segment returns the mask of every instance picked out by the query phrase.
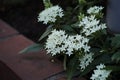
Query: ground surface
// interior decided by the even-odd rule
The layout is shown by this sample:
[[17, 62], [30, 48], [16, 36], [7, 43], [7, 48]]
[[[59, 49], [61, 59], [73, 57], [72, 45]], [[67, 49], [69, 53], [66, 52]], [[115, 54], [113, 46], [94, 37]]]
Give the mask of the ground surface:
[[[54, 59], [48, 55], [46, 55], [46, 51], [45, 50], [41, 50], [41, 51], [25, 54], [19, 54], [20, 51], [26, 47], [30, 45], [34, 44], [34, 42], [25, 37], [18, 32], [14, 29], [11, 26], [0, 19], [0, 80], [33, 80], [66, 80], [66, 75], [64, 71], [63, 72], [63, 67], [61, 62], [54, 58]], [[80, 78], [76, 77], [72, 80], [85, 80], [84, 78]]]

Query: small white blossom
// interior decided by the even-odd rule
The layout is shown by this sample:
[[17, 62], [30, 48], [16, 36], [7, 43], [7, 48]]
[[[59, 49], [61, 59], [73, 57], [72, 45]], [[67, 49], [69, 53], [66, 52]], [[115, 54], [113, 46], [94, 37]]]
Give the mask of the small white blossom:
[[38, 22], [41, 21], [43, 21], [44, 24], [47, 24], [49, 22], [55, 22], [56, 21], [56, 17], [59, 16], [61, 18], [64, 14], [63, 13], [63, 9], [57, 5], [58, 6], [53, 6], [44, 10], [39, 14], [38, 18]]
[[106, 24], [100, 24], [99, 27], [100, 29], [104, 29], [107, 28]]
[[69, 55], [69, 56], [75, 52], [76, 51], [84, 50], [82, 51], [86, 52], [89, 52], [90, 46], [88, 46], [89, 39], [86, 38], [80, 35], [75, 35], [69, 36], [65, 34], [65, 31], [59, 30], [60, 31], [54, 30], [53, 30], [51, 34], [49, 36], [46, 43], [45, 47], [47, 51], [47, 53], [51, 53], [52, 55], [53, 56], [57, 54], [63, 53]]
[[65, 31], [59, 30], [60, 31], [54, 30], [53, 30], [51, 34], [49, 36], [46, 43], [45, 47], [47, 50], [47, 52], [52, 54], [52, 56], [56, 55], [57, 53], [61, 53], [60, 52], [65, 50], [64, 43], [65, 40], [66, 42], [67, 34], [66, 36]]
[[80, 64], [81, 70], [84, 70], [93, 60], [93, 55], [95, 54], [91, 53], [87, 54], [87, 53], [81, 58], [80, 59]]
[[103, 8], [104, 7], [99, 6], [101, 7], [97, 6], [93, 6], [95, 7], [90, 7], [87, 11], [88, 14], [96, 14], [100, 12]]
[[[68, 36], [67, 41], [65, 43], [66, 47], [67, 46], [66, 50], [68, 55], [71, 56], [69, 55], [73, 54], [74, 50], [77, 51], [79, 51], [83, 49], [85, 53], [86, 52], [89, 52], [90, 47], [88, 45], [89, 39], [86, 38], [80, 35], [75, 35], [73, 36]], [[86, 50], [86, 48], [87, 48], [87, 49]]]
[[106, 78], [110, 75], [111, 71], [112, 70], [107, 70], [103, 69], [105, 68], [105, 65], [103, 64], [99, 64], [101, 65], [96, 66], [97, 70], [94, 70], [94, 74], [91, 75], [93, 76], [89, 79], [94, 80], [106, 80]]
[[103, 64], [101, 64], [95, 67], [99, 70], [105, 68], [105, 65]]
[[96, 19], [94, 15], [90, 15], [92, 16], [85, 16], [82, 20], [82, 22], [81, 20], [79, 26], [84, 28], [82, 28], [82, 33], [83, 33], [87, 36], [91, 35], [93, 33], [102, 29], [106, 28], [106, 25], [104, 24], [100, 24], [100, 21]]

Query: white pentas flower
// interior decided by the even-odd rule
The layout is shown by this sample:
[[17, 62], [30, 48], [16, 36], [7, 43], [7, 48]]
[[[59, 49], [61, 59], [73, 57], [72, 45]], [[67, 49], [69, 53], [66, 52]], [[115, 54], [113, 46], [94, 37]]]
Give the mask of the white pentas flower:
[[86, 53], [83, 57], [79, 59], [80, 61], [80, 66], [81, 70], [84, 70], [93, 60], [93, 55], [95, 54], [91, 53]]
[[106, 28], [106, 24], [100, 24], [100, 20], [97, 20], [94, 15], [90, 15], [92, 16], [85, 16], [82, 20], [81, 22], [80, 20], [79, 26], [82, 27], [82, 33], [83, 33], [87, 36], [91, 35], [93, 33], [102, 29]]
[[59, 30], [60, 31], [54, 30], [52, 32], [48, 37], [45, 47], [48, 53], [51, 53], [52, 55], [53, 56], [61, 52], [65, 51], [64, 42], [65, 40], [66, 42], [67, 34], [66, 36], [65, 31]]
[[110, 74], [111, 72], [111, 70], [106, 70], [103, 68], [107, 67], [103, 64], [101, 64], [95, 67], [98, 69], [94, 70], [94, 74], [91, 75], [93, 76], [89, 79], [94, 80], [106, 80]]
[[100, 12], [103, 8], [102, 6], [93, 6], [95, 7], [90, 7], [87, 11], [88, 14], [96, 14]]
[[80, 35], [74, 35], [72, 36], [68, 36], [67, 40], [65, 42], [65, 46], [67, 47], [66, 50], [66, 54], [70, 55], [69, 56], [75, 52], [73, 51], [81, 51], [83, 48], [84, 52], [89, 52], [90, 46], [88, 46], [89, 39], [86, 38]]
[[69, 36], [65, 33], [66, 32], [62, 30], [56, 31], [58, 30], [53, 30], [51, 34], [49, 36], [46, 42], [45, 49], [46, 47], [47, 53], [51, 53], [52, 55], [53, 56], [57, 54], [63, 53], [69, 55], [69, 56], [75, 52], [76, 51], [84, 50], [82, 51], [87, 52], [89, 52], [90, 46], [88, 46], [89, 39], [86, 38], [80, 35], [75, 35]]
[[104, 69], [106, 66], [104, 64], [101, 64], [95, 67], [99, 70], [102, 69]]
[[57, 5], [58, 6], [53, 6], [44, 10], [39, 14], [38, 18], [38, 22], [41, 21], [43, 21], [44, 24], [47, 24], [49, 22], [55, 22], [56, 21], [56, 17], [60, 17], [60, 19], [63, 15], [64, 17], [63, 10], [63, 9]]

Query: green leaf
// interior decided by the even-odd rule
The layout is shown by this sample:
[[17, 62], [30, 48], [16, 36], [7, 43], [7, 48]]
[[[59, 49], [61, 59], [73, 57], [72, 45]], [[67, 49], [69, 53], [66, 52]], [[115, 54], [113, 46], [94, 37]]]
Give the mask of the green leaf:
[[91, 48], [90, 52], [91, 51], [93, 54], [94, 52], [94, 57], [96, 57], [102, 54], [101, 52], [100, 54], [100, 50], [102, 49], [98, 48]]
[[53, 6], [51, 2], [49, 1], [51, 0], [43, 0], [43, 1], [45, 8], [46, 9]]
[[68, 80], [72, 80], [70, 79], [74, 76], [77, 69], [79, 63], [78, 62], [77, 58], [75, 57], [73, 58], [72, 58], [68, 64], [67, 73]]
[[119, 51], [113, 54], [112, 56], [112, 60], [116, 60], [118, 62], [120, 59], [120, 49]]
[[68, 31], [74, 31], [74, 29], [69, 25], [65, 25], [61, 27], [63, 30]]
[[79, 22], [76, 23], [71, 25], [71, 27], [79, 29], [77, 28], [81, 28], [79, 26]]
[[108, 70], [112, 70], [112, 72], [115, 71], [120, 71], [120, 66], [106, 66], [107, 71]]
[[103, 34], [107, 35], [107, 33], [106, 29], [102, 29], [104, 30], [101, 30]]
[[98, 65], [101, 63], [105, 64], [106, 63], [111, 63], [111, 57], [109, 55], [105, 54], [104, 55], [97, 57], [91, 64], [87, 66], [85, 70], [80, 74], [80, 76], [84, 76], [85, 75], [95, 68], [97, 64]]
[[116, 34], [115, 37], [112, 38], [111, 41], [112, 39], [111, 45], [116, 48], [119, 48], [120, 46], [120, 35], [118, 34]]
[[40, 41], [49, 35], [52, 30], [52, 26], [49, 26], [39, 39], [39, 41]]
[[41, 44], [34, 44], [26, 48], [19, 52], [20, 54], [24, 53], [35, 52], [39, 51], [43, 49], [43, 45]]

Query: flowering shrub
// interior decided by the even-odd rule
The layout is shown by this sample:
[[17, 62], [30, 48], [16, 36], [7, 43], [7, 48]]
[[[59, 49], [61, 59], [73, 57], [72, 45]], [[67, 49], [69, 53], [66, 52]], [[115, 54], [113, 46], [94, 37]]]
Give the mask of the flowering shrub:
[[42, 24], [46, 24], [49, 25], [45, 32], [43, 34], [40, 38], [39, 41], [44, 40], [44, 41], [41, 45], [41, 43], [33, 45], [27, 48], [20, 52], [38, 51], [36, 50], [46, 49], [47, 53], [48, 54], [54, 57], [55, 56], [64, 56], [63, 64], [64, 68], [67, 72], [68, 76], [68, 80], [71, 80], [75, 73], [76, 74], [82, 76], [89, 74], [93, 72], [89, 78], [89, 79], [94, 80], [102, 80], [113, 79], [113, 75], [119, 71], [120, 71], [120, 61], [119, 63], [120, 57], [120, 49], [119, 51], [120, 45], [120, 35], [116, 34], [111, 34], [108, 32], [106, 24], [103, 17], [104, 15], [103, 11], [104, 7], [100, 6], [101, 5], [97, 6], [100, 2], [101, 0], [96, 1], [80, 0], [76, 1], [75, 4], [77, 6], [65, 7], [64, 9], [58, 5], [54, 5], [49, 1], [51, 0], [43, 0], [46, 9], [39, 13], [38, 20], [39, 21], [44, 23]]

